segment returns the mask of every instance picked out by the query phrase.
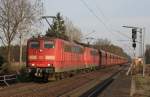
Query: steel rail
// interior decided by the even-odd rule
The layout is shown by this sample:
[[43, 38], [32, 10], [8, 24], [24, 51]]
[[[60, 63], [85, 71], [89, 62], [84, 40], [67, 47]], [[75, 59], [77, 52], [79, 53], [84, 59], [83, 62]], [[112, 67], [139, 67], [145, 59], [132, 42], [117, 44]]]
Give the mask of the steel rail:
[[97, 97], [101, 92], [105, 90], [107, 86], [108, 86], [116, 79], [118, 75], [124, 68], [125, 67], [122, 68], [116, 72], [108, 78], [106, 79], [102, 82], [101, 82], [94, 87], [89, 90], [78, 97]]

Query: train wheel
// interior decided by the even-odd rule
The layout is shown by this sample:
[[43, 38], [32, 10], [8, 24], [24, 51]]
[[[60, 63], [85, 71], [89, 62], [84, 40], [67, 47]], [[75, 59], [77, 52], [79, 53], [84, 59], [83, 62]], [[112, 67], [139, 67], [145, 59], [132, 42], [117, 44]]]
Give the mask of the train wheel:
[[62, 75], [64, 75], [64, 78], [68, 78], [69, 76], [70, 75], [66, 72]]
[[48, 73], [44, 73], [42, 77], [42, 78], [44, 82], [48, 82], [49, 74]]
[[60, 80], [61, 79], [60, 74], [61, 73], [57, 73], [56, 72], [55, 77], [56, 80]]
[[29, 77], [33, 82], [36, 78], [35, 73], [37, 71], [33, 70], [29, 73]]
[[65, 74], [63, 73], [59, 73], [59, 79], [61, 80], [65, 78]]
[[69, 77], [73, 77], [75, 75], [71, 72], [69, 75]]

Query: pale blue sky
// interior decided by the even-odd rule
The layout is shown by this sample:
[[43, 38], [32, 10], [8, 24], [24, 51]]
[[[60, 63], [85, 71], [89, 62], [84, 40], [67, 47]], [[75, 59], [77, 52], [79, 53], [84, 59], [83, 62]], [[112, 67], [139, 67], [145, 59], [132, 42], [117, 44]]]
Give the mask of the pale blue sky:
[[127, 48], [128, 43], [124, 42], [119, 42], [116, 40], [127, 40], [127, 38], [116, 33], [115, 30], [118, 30], [127, 35], [131, 37], [131, 31], [128, 29], [123, 28], [120, 26], [126, 25], [137, 26], [146, 28], [146, 43], [149, 43], [150, 45], [150, 37], [149, 39], [150, 32], [149, 34], [150, 28], [150, 11], [149, 13], [150, 5], [150, 0], [84, 0], [94, 12], [98, 16], [100, 17], [103, 22], [107, 25], [107, 28], [99, 21], [93, 16], [80, 0], [44, 0], [45, 12], [46, 10], [45, 15], [56, 15], [57, 12], [61, 12], [63, 16], [65, 16], [69, 18], [74, 24], [82, 30], [83, 34], [84, 35], [95, 30], [96, 33], [91, 34], [91, 36], [97, 39], [98, 38], [107, 38], [112, 41], [112, 43], [116, 44], [126, 49], [127, 52], [128, 46]]

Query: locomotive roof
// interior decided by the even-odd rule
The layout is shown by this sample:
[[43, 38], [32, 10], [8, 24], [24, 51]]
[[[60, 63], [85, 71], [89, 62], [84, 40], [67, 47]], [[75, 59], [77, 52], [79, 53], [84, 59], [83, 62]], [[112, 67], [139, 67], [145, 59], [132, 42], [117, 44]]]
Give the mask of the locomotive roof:
[[53, 40], [57, 38], [53, 37], [48, 37], [44, 36], [44, 37], [39, 36], [37, 37], [33, 37], [29, 39], [30, 41], [35, 40], [43, 39], [46, 40]]

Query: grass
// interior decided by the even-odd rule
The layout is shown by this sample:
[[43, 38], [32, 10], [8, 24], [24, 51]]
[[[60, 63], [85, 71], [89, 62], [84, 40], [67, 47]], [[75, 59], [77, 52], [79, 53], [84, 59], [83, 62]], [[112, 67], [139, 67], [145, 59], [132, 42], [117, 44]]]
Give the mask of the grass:
[[17, 74], [17, 81], [20, 82], [30, 82], [31, 81], [31, 77], [30, 79], [28, 72], [27, 71], [26, 65], [24, 64], [19, 64], [19, 62], [14, 62], [16, 63], [12, 63], [10, 67], [8, 69], [10, 73]]
[[142, 77], [142, 75], [137, 75], [133, 78], [135, 79], [136, 88], [136, 92], [134, 97], [150, 97], [150, 76], [148, 76]]

